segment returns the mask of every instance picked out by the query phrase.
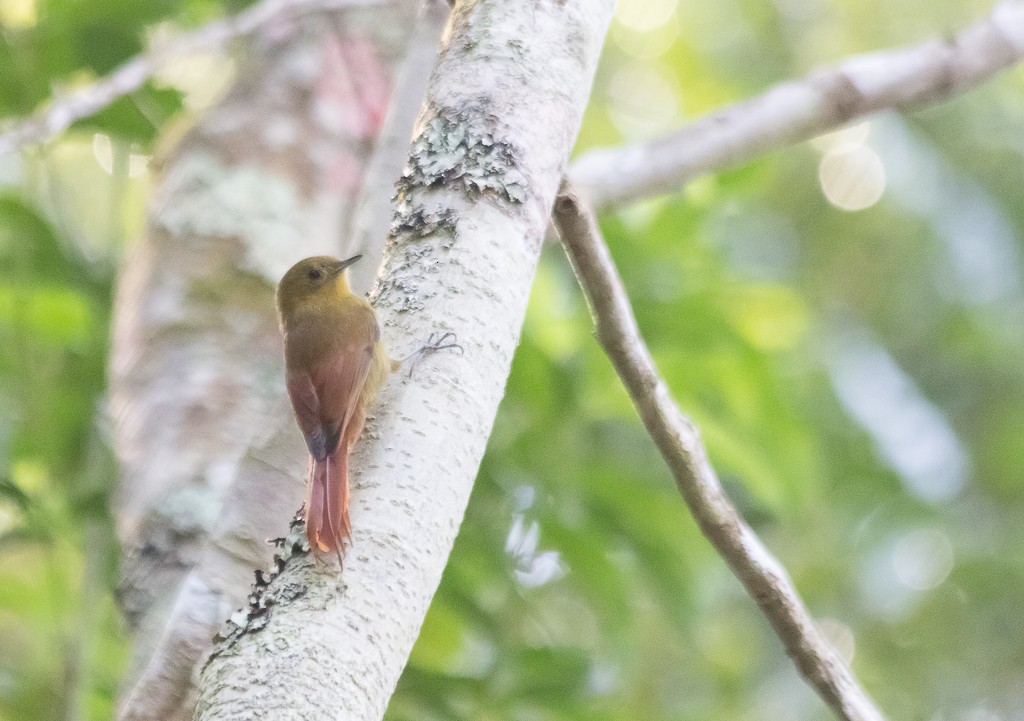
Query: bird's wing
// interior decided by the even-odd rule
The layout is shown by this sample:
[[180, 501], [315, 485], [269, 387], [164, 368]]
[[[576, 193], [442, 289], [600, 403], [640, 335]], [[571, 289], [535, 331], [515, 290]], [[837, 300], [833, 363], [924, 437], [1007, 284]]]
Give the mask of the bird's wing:
[[371, 366], [375, 344], [379, 341], [380, 332], [372, 309], [367, 305], [361, 305], [346, 316], [345, 331], [339, 344], [325, 357], [323, 362], [314, 373], [313, 381], [319, 404], [319, 420], [324, 431], [328, 455], [338, 446], [338, 440], [356, 413]]
[[286, 386], [297, 421], [311, 455], [316, 459], [321, 460], [328, 454], [327, 441], [320, 419], [320, 403], [317, 392], [310, 374], [304, 371], [299, 372], [289, 371], [286, 377]]
[[299, 369], [289, 368], [286, 379], [287, 389], [297, 420], [311, 455], [319, 462], [332, 453], [338, 446], [341, 434], [356, 414], [357, 407], [372, 363], [374, 348], [381, 334], [372, 310], [368, 305], [359, 304], [338, 315], [342, 326], [333, 330], [334, 342], [327, 346], [318, 361], [308, 368]]

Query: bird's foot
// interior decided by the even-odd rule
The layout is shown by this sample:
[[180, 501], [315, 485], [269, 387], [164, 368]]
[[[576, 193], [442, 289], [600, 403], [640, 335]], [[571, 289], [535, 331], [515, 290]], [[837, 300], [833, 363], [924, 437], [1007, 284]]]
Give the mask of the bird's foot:
[[411, 378], [416, 366], [427, 354], [444, 350], [457, 349], [460, 354], [464, 354], [464, 350], [461, 345], [455, 342], [456, 338], [455, 334], [451, 332], [446, 332], [443, 334], [431, 333], [427, 340], [426, 344], [404, 358], [400, 359], [400, 365], [410, 361], [409, 370], [409, 377]]

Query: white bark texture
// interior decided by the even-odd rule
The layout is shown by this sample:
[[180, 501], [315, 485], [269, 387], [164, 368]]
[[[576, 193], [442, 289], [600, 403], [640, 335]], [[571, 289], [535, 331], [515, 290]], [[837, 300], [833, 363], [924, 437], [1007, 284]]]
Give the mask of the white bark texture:
[[180, 143], [166, 163], [151, 204], [147, 233], [126, 262], [117, 297], [111, 372], [111, 409], [122, 476], [116, 512], [125, 554], [119, 598], [130, 622], [138, 628], [136, 650], [119, 712], [119, 718], [172, 720], [191, 716], [198, 665], [208, 656], [214, 634], [230, 609], [243, 602], [255, 567], [265, 566], [272, 552], [265, 539], [279, 532], [302, 498], [305, 450], [291, 419], [283, 387], [281, 343], [273, 304], [273, 285], [291, 263], [308, 254], [344, 252], [338, 243], [387, 105], [391, 67], [401, 56], [415, 8], [405, 5], [291, 17], [278, 13], [255, 43], [232, 90]]
[[876, 52], [848, 58], [836, 66], [815, 71], [803, 79], [783, 82], [758, 96], [710, 114], [681, 129], [647, 143], [588, 151], [572, 164], [569, 174], [575, 187], [599, 210], [625, 205], [644, 198], [676, 191], [697, 176], [745, 163], [759, 155], [813, 137], [856, 118], [882, 110], [911, 109], [952, 97], [980, 84], [1024, 59], [1024, 3], [1015, 0], [998, 3], [987, 18], [952, 36], [901, 49]]
[[455, 6], [403, 177], [382, 277], [373, 294], [386, 343], [395, 357], [415, 349], [432, 332], [455, 332], [464, 352], [433, 354], [409, 373], [398, 373], [386, 386], [353, 456], [352, 544], [342, 574], [331, 559], [318, 559], [306, 552], [297, 528], [285, 543], [275, 578], [252, 594], [249, 606], [233, 616], [203, 674], [196, 718], [204, 721], [244, 719], [381, 719], [437, 587], [464, 512], [508, 374], [551, 205], [586, 103], [602, 40], [613, 9], [613, 0], [539, 0], [527, 3], [479, 0]]
[[412, 132], [437, 55], [440, 38], [449, 14], [447, 0], [427, 0], [422, 9], [399, 74], [396, 78], [387, 116], [366, 174], [352, 219], [352, 231], [346, 235], [351, 237], [352, 247], [362, 253], [365, 258], [349, 270], [349, 283], [354, 292], [365, 295], [372, 289], [380, 269], [391, 220], [391, 204], [396, 182], [405, 164]]

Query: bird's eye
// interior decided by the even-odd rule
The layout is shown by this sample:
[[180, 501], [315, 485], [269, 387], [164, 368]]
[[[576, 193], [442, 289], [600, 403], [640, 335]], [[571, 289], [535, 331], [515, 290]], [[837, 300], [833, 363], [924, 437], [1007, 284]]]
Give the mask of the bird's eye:
[[322, 272], [318, 269], [313, 268], [308, 273], [308, 278], [315, 281], [322, 279]]

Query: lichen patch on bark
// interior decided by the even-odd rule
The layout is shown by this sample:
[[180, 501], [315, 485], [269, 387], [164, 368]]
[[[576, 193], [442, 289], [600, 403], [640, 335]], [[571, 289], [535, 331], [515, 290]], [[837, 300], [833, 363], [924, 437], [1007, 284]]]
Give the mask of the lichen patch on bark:
[[423, 204], [414, 204], [403, 199], [397, 204], [390, 231], [391, 237], [423, 238], [436, 233], [446, 233], [454, 239], [456, 230], [455, 213], [449, 208], [440, 208], [436, 210], [428, 210]]
[[310, 548], [306, 539], [305, 522], [300, 513], [293, 517], [287, 537], [272, 540], [279, 550], [274, 556], [272, 570], [268, 575], [261, 570], [255, 571], [255, 581], [247, 598], [247, 605], [235, 611], [214, 638], [214, 649], [207, 663], [219, 655], [230, 651], [243, 635], [263, 630], [269, 622], [275, 605], [279, 602], [290, 602], [304, 595], [308, 589], [304, 585], [286, 581], [280, 577], [292, 559], [309, 557]]
[[518, 150], [512, 141], [504, 138], [498, 127], [498, 120], [481, 107], [468, 107], [463, 109], [440, 108], [422, 128], [412, 144], [408, 164], [398, 184], [399, 199], [414, 187], [428, 188], [443, 184], [450, 188], [460, 186], [469, 198], [492, 194], [505, 201], [518, 204], [524, 202], [527, 196], [525, 179], [519, 170], [517, 162]]
[[521, 205], [528, 197], [527, 181], [519, 166], [519, 149], [501, 130], [498, 119], [481, 106], [460, 108], [440, 107], [422, 127], [412, 143], [406, 167], [397, 184], [394, 215], [390, 233], [391, 239], [414, 240], [440, 234], [448, 236], [439, 248], [450, 249], [457, 239], [456, 213], [450, 206], [428, 207], [425, 203], [426, 191], [441, 189], [450, 192], [460, 192], [470, 202], [488, 198], [506, 207]]

